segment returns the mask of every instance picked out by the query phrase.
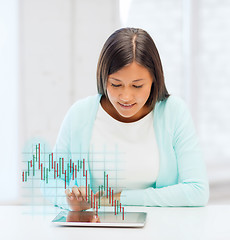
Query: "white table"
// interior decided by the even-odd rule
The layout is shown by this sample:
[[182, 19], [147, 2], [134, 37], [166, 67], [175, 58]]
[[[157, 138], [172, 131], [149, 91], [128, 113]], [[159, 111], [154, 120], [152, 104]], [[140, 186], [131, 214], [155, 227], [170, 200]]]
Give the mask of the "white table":
[[71, 227], [58, 227], [51, 225], [51, 221], [60, 210], [52, 207], [34, 207], [32, 212], [32, 207], [16, 206], [0, 206], [1, 213], [0, 228], [0, 240], [11, 239], [21, 239], [25, 240], [29, 239], [34, 240], [53, 239], [57, 240], [76, 239], [114, 239], [121, 240], [136, 239], [140, 240], [151, 239], [171, 239], [182, 240], [190, 239], [194, 240], [201, 239], [205, 239], [210, 240], [214, 239], [221, 240], [221, 239], [226, 240], [230, 239], [230, 205], [210, 205], [206, 207], [196, 208], [178, 208], [138, 207], [126, 207], [126, 211], [144, 211], [148, 213], [145, 228], [105, 228]]

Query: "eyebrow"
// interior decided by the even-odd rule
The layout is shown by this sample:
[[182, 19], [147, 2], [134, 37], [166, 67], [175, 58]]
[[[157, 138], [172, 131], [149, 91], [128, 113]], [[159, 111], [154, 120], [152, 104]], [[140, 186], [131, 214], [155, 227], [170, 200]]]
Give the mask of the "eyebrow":
[[[140, 78], [142, 79], [138, 79], [131, 81], [133, 82], [137, 82], [145, 79]], [[121, 80], [114, 78], [111, 77], [109, 78], [117, 81], [122, 82]]]

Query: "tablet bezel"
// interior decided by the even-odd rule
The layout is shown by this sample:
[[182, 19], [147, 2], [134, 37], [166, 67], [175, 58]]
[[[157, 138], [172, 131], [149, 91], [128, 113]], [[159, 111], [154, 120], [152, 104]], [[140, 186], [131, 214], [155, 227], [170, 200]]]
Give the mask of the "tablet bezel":
[[[144, 227], [146, 221], [147, 213], [145, 212], [127, 212], [124, 214], [136, 214], [141, 215], [138, 217], [142, 219], [141, 220], [140, 222], [97, 222], [99, 223], [93, 222], [66, 222], [54, 221], [61, 215], [63, 215], [63, 213], [67, 213], [69, 211], [62, 211], [52, 220], [52, 224], [53, 224], [57, 226], [69, 227], [67, 226], [74, 227]], [[114, 215], [114, 213], [112, 212], [106, 212], [104, 213]], [[101, 213], [99, 212], [99, 214], [103, 214]]]

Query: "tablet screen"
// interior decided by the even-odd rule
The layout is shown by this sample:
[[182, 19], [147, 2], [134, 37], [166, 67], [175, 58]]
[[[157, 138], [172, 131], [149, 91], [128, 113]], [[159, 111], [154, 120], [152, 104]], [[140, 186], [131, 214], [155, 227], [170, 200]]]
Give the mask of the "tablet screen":
[[81, 212], [73, 211], [61, 211], [55, 218], [52, 222], [55, 223], [59, 225], [68, 226], [96, 226], [127, 227], [140, 227], [144, 226], [145, 221], [146, 217], [146, 213], [142, 212], [127, 212], [124, 214], [116, 214], [115, 216], [114, 212], [98, 212], [98, 216], [94, 211], [79, 211]]

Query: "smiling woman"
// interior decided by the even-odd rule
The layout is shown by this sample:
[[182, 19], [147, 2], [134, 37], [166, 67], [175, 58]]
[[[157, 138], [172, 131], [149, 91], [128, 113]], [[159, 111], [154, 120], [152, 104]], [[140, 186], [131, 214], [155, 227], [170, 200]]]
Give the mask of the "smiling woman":
[[[107, 92], [108, 98], [104, 97], [102, 98], [101, 103], [102, 106], [107, 113], [117, 120], [123, 122], [132, 122], [136, 121], [140, 119], [146, 115], [152, 110], [152, 106], [145, 106], [146, 103], [150, 95], [153, 79], [150, 73], [146, 68], [135, 62], [132, 62], [118, 71], [108, 76], [107, 88]], [[128, 80], [133, 79], [135, 80]]]
[[[114, 199], [124, 205], [159, 206], [206, 206], [209, 196], [209, 187], [204, 163], [191, 117], [189, 112], [183, 101], [177, 97], [169, 95], [166, 89], [161, 61], [156, 47], [151, 37], [146, 31], [136, 28], [122, 28], [113, 33], [104, 44], [99, 58], [97, 70], [97, 80], [98, 94], [76, 102], [71, 108], [67, 114], [60, 130], [54, 151], [57, 159], [61, 158], [60, 153], [66, 153], [72, 159], [77, 158], [75, 154], [81, 152], [86, 153], [86, 168], [90, 174], [91, 185], [96, 198], [101, 200], [106, 205], [110, 204], [100, 193], [100, 188], [103, 184], [103, 177], [101, 177], [102, 167], [109, 166], [110, 184], [115, 190]], [[58, 198], [54, 199], [55, 204], [62, 207], [67, 205], [71, 210], [83, 210], [91, 207], [87, 200], [87, 185], [82, 184], [81, 178], [73, 180], [73, 187], [65, 191], [66, 197], [65, 202], [61, 202]], [[118, 149], [122, 156], [112, 158], [105, 153], [112, 153], [113, 149]], [[123, 170], [118, 177], [115, 167], [118, 163], [123, 166]], [[56, 190], [49, 190], [49, 194], [54, 195]], [[107, 199], [108, 197], [108, 182], [107, 184]], [[71, 178], [66, 181], [70, 182]]]
[[[135, 29], [123, 28], [112, 34], [103, 47], [98, 63], [97, 75], [98, 87], [98, 92], [103, 95], [101, 103], [105, 111], [117, 120], [124, 122], [131, 122], [136, 121], [143, 117], [153, 109], [156, 101], [166, 99], [169, 95], [165, 86], [162, 66], [159, 54], [155, 45], [150, 35], [145, 31], [141, 29]], [[130, 85], [132, 87], [127, 87], [126, 85]]]

